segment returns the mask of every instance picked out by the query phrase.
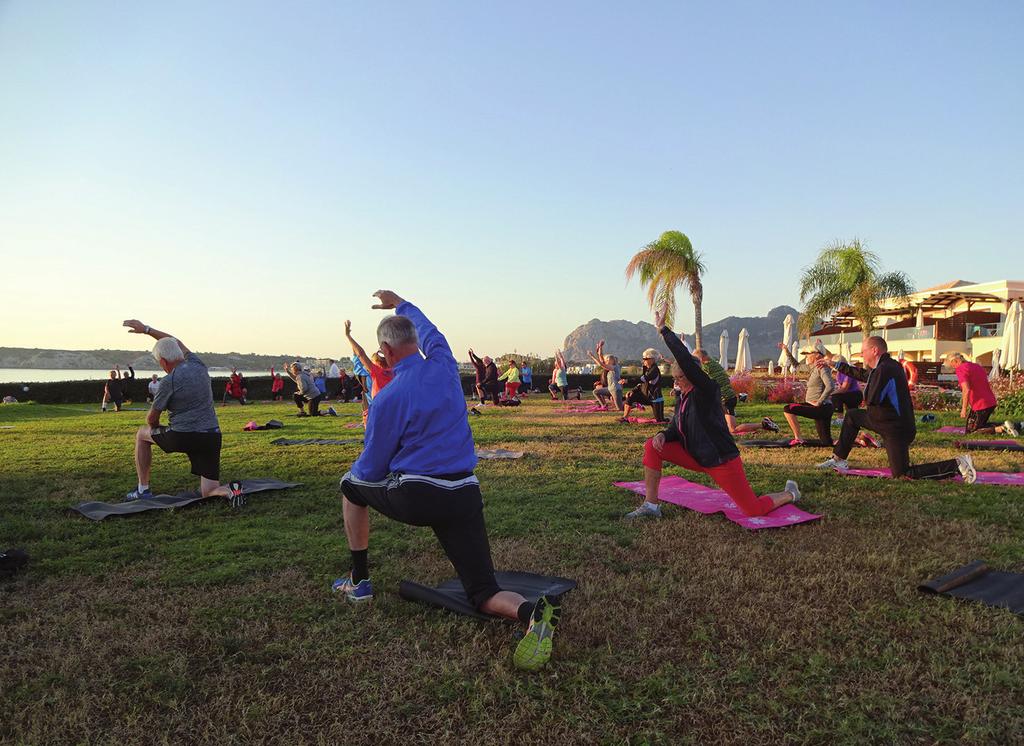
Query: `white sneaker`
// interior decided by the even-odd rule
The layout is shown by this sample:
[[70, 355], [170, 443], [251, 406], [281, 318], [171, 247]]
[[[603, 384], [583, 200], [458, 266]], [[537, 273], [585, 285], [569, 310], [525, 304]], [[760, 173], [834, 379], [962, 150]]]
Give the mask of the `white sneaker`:
[[799, 502], [801, 498], [801, 494], [797, 484], [794, 480], [787, 480], [786, 482], [784, 491], [793, 495], [793, 503]]
[[847, 460], [838, 458], [833, 455], [824, 461], [816, 465], [815, 468], [820, 469], [832, 469], [842, 474], [847, 472], [849, 469], [849, 464]]
[[660, 519], [662, 515], [660, 507], [652, 508], [645, 502], [636, 509], [628, 513], [624, 517], [625, 520], [632, 520], [640, 518], [653, 518]]
[[964, 483], [969, 485], [975, 483], [977, 477], [977, 473], [970, 455], [961, 455], [956, 457], [957, 464]]
[[1003, 425], [1005, 432], [1015, 438], [1020, 437], [1020, 432], [1013, 421], [1008, 420], [1003, 423]]

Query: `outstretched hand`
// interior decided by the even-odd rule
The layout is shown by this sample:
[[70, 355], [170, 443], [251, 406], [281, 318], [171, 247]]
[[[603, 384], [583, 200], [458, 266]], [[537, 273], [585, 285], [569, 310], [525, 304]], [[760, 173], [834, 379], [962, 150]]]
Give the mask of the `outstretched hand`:
[[665, 320], [667, 316], [667, 307], [663, 306], [655, 310], [654, 315], [655, 327], [659, 330], [665, 326]]
[[142, 334], [146, 333], [145, 331], [146, 325], [139, 321], [133, 319], [123, 321], [123, 326], [128, 327], [130, 333]]
[[380, 303], [372, 305], [372, 309], [387, 310], [392, 310], [405, 301], [393, 291], [387, 290], [379, 290], [372, 295], [379, 299]]
[[344, 323], [345, 332], [346, 336], [350, 335], [351, 331], [351, 321], [347, 319]]

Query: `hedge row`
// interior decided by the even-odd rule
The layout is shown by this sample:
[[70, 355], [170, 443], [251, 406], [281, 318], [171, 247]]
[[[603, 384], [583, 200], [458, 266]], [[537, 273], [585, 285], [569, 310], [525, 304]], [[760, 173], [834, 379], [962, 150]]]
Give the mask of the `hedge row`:
[[[22, 383], [0, 383], [0, 398], [13, 395], [19, 402], [30, 401], [49, 404], [64, 403], [99, 403], [102, 399], [105, 381], [101, 380], [82, 380], [78, 381], [47, 382], [27, 384], [29, 390], [24, 392]], [[271, 376], [246, 377], [248, 397], [254, 400], [269, 400], [271, 396]], [[127, 388], [128, 399], [139, 402], [146, 401], [148, 378], [138, 378], [128, 381]], [[596, 380], [596, 375], [568, 375], [570, 388], [581, 387], [587, 392], [591, 391]], [[223, 397], [227, 376], [210, 378], [214, 398], [217, 402]], [[461, 377], [463, 390], [467, 395], [473, 392], [475, 378], [470, 375]], [[534, 389], [546, 390], [548, 379], [534, 376], [533, 383]], [[295, 384], [285, 377], [284, 393], [289, 399], [296, 389]]]

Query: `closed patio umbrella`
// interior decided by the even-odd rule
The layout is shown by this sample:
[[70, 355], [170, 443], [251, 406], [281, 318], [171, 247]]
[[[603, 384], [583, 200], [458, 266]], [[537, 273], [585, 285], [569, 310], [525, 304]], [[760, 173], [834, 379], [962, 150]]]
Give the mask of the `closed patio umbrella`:
[[722, 331], [720, 338], [720, 352], [719, 363], [723, 369], [728, 369], [728, 358], [729, 336], [728, 330], [726, 329]]
[[1022, 352], [1024, 327], [1021, 316], [1022, 312], [1020, 301], [1013, 301], [1005, 317], [1003, 338], [1001, 347], [1002, 351], [1001, 365], [1006, 370], [1010, 371], [1024, 368], [1022, 357]]
[[1001, 372], [1000, 367], [1000, 351], [998, 348], [993, 351], [992, 364], [989, 376], [990, 380], [994, 381], [999, 378]]
[[749, 334], [745, 328], [740, 331], [738, 338], [738, 347], [735, 366], [735, 372], [740, 373], [745, 373], [752, 370], [752, 364], [751, 355], [749, 347]]
[[[787, 314], [784, 320], [784, 326], [782, 343], [788, 348], [794, 343], [793, 332], [794, 320], [792, 314]], [[778, 362], [784, 374], [792, 367], [790, 362], [784, 351], [780, 351], [780, 355]]]

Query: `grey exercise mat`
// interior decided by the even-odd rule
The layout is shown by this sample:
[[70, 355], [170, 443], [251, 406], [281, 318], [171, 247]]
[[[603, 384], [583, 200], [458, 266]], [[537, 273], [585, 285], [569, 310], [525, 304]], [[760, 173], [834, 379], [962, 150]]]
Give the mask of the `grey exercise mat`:
[[[134, 501], [117, 503], [93, 502], [85, 502], [69, 508], [96, 522], [111, 516], [121, 516], [149, 511], [184, 507], [203, 500], [220, 498], [204, 498], [196, 491], [188, 491], [174, 496], [168, 495], [159, 495]], [[249, 495], [254, 493], [272, 490], [280, 490], [300, 486], [301, 483], [288, 483], [273, 479], [250, 479], [241, 481], [243, 494]]]
[[977, 441], [955, 441], [955, 447], [962, 448], [968, 450], [1003, 451], [1024, 451], [1024, 445], [1018, 442], [1009, 440], [981, 440]]
[[318, 439], [314, 438], [304, 439], [295, 439], [279, 438], [270, 442], [271, 445], [282, 446], [311, 445], [332, 445], [363, 444], [363, 439]]
[[520, 451], [514, 451], [501, 448], [487, 449], [482, 449], [478, 448], [475, 453], [478, 458], [483, 459], [518, 459], [524, 457], [524, 452]]
[[1024, 574], [1007, 572], [990, 569], [984, 561], [975, 561], [948, 574], [919, 585], [918, 590], [976, 601], [992, 607], [1005, 608], [1018, 615], [1024, 615]]
[[[445, 581], [435, 588], [425, 586], [406, 580], [400, 583], [399, 594], [403, 599], [449, 610], [459, 614], [470, 616], [480, 619], [493, 619], [494, 617], [479, 612], [470, 602], [464, 591], [461, 581], [456, 578]], [[545, 576], [528, 572], [511, 571], [494, 573], [500, 589], [518, 593], [528, 600], [536, 602], [542, 595], [561, 595], [577, 587], [576, 581], [556, 576]]]

